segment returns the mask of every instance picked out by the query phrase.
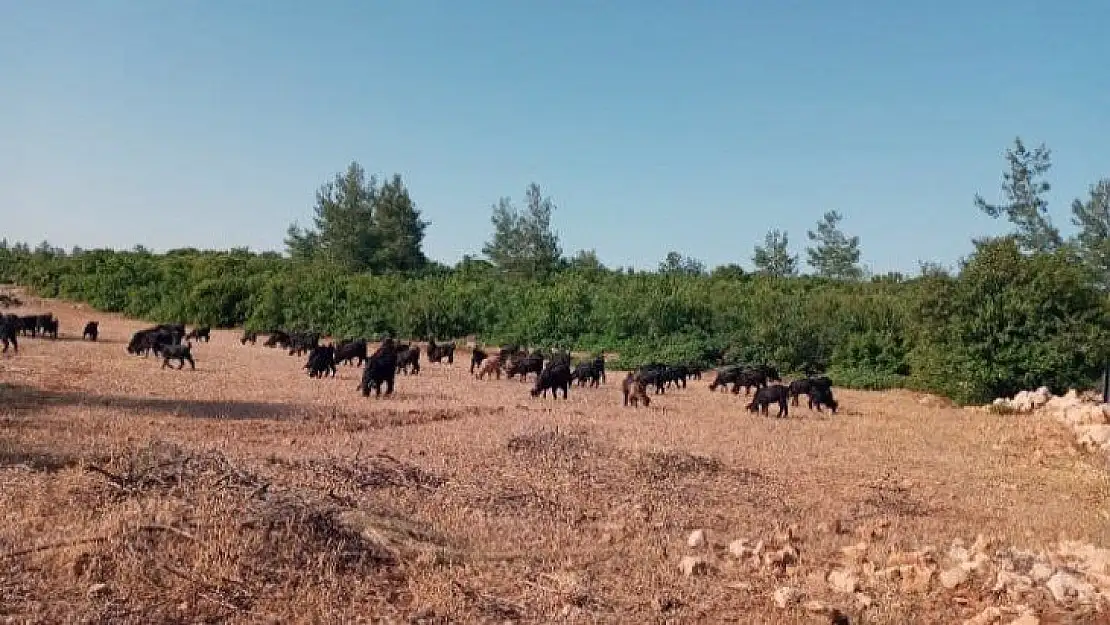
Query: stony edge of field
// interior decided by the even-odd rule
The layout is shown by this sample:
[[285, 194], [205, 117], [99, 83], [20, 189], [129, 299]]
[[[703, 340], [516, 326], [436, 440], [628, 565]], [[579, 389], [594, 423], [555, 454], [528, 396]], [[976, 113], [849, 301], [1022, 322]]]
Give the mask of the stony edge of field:
[[[1109, 623], [1110, 546], [1110, 477], [1103, 457], [1083, 452], [1066, 424], [1054, 420], [954, 408], [943, 400], [915, 393], [836, 391], [844, 409], [836, 417], [794, 408], [788, 420], [750, 416], [731, 394], [709, 392], [704, 380], [654, 399], [651, 409], [622, 409], [615, 379], [598, 389], [572, 389], [569, 402], [531, 399], [519, 381], [474, 381], [462, 359], [399, 379], [396, 398], [364, 399], [355, 391], [359, 370], [343, 366], [337, 379], [309, 380], [301, 360], [264, 347], [240, 346], [236, 332], [220, 331], [196, 347], [197, 370], [160, 370], [158, 361], [125, 354], [126, 337], [145, 324], [74, 305], [23, 296], [26, 313], [52, 311], [62, 320], [60, 340], [26, 339], [19, 355], [0, 357], [0, 622], [223, 623], [718, 623]], [[81, 342], [80, 329], [89, 318], [101, 321], [101, 341]]]

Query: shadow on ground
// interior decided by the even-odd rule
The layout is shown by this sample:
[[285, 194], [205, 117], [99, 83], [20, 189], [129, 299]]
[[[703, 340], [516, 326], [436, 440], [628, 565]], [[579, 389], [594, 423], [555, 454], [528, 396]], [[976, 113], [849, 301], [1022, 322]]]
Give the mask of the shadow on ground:
[[109, 396], [73, 391], [51, 391], [20, 385], [0, 383], [0, 407], [10, 410], [26, 411], [49, 406], [87, 406], [108, 407], [134, 411], [152, 411], [168, 415], [202, 419], [243, 420], [262, 419], [286, 419], [303, 416], [309, 412], [308, 408], [294, 404], [229, 400], [223, 401], [163, 398], [142, 398]]

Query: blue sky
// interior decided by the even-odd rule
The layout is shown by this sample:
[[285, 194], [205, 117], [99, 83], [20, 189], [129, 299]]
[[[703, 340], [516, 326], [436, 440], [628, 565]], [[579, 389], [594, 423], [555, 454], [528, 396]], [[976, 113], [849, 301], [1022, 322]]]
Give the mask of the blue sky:
[[786, 229], [804, 261], [805, 232], [830, 208], [844, 213], [843, 229], [861, 237], [864, 263], [875, 271], [914, 270], [919, 259], [951, 264], [971, 250], [970, 238], [1006, 227], [976, 212], [971, 200], [976, 191], [997, 200], [1003, 152], [1016, 135], [1054, 150], [1052, 216], [1067, 232], [1069, 202], [1110, 171], [1109, 2], [1009, 0], [1005, 2], [777, 1], [476, 0], [147, 2], [114, 0], [57, 0], [49, 2], [4, 2], [0, 33], [0, 236], [59, 245], [280, 249], [289, 222], [308, 222], [316, 188], [354, 159], [381, 176], [401, 172], [430, 226], [425, 251], [445, 263], [479, 251], [490, 230], [490, 206], [505, 194], [520, 203], [528, 182], [536, 180], [557, 204], [555, 220], [565, 252], [594, 247], [605, 264], [651, 268], [672, 248], [714, 265], [733, 261], [749, 267], [752, 249], [770, 228]]

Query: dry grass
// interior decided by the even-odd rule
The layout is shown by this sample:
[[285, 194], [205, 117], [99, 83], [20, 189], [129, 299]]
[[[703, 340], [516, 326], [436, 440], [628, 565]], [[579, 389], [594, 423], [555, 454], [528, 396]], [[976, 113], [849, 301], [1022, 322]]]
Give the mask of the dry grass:
[[[399, 377], [395, 399], [363, 399], [356, 391], [358, 368], [341, 366], [339, 379], [311, 380], [302, 371], [303, 359], [262, 347], [240, 346], [235, 331], [214, 331], [212, 343], [196, 345], [197, 371], [159, 370], [160, 361], [125, 354], [126, 338], [145, 324], [26, 296], [24, 311], [50, 310], [61, 318], [62, 340], [23, 340], [21, 354], [0, 359], [0, 614], [13, 622], [228, 623], [372, 622], [820, 623], [801, 610], [776, 610], [769, 595], [788, 582], [841, 606], [858, 621], [856, 608], [813, 583], [845, 545], [857, 542], [853, 529], [889, 521], [880, 548], [912, 548], [990, 533], [1008, 544], [1038, 549], [1063, 537], [1110, 545], [1109, 480], [1102, 466], [1072, 449], [1066, 432], [1047, 422], [940, 407], [909, 393], [839, 392], [844, 410], [836, 418], [799, 409], [787, 420], [749, 416], [734, 395], [708, 392], [704, 381], [654, 399], [651, 409], [623, 409], [615, 381], [598, 390], [572, 390], [570, 402], [531, 399], [520, 381], [474, 381], [462, 356], [454, 366], [426, 365], [418, 377]], [[874, 587], [875, 605], [861, 615], [869, 623], [949, 623], [979, 612], [990, 591], [970, 592], [959, 604], [941, 590], [912, 596]], [[732, 563], [719, 545], [739, 537], [758, 539], [792, 522], [803, 539], [799, 566], [777, 571], [746, 571]], [[689, 531], [706, 527], [713, 542], [709, 575], [687, 578], [677, 569]], [[79, 341], [84, 320], [101, 320], [101, 342]], [[819, 530], [838, 521], [848, 534]]]

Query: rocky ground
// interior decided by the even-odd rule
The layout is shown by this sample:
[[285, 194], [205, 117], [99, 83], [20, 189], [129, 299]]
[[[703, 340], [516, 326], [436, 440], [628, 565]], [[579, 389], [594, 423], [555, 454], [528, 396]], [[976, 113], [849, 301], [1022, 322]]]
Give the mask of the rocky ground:
[[[1110, 474], [1102, 457], [1077, 443], [1074, 426], [1098, 425], [1082, 398], [1046, 398], [1036, 411], [959, 409], [939, 398], [913, 393], [836, 391], [843, 408], [836, 416], [793, 407], [789, 419], [750, 416], [735, 395], [708, 391], [706, 379], [655, 398], [649, 410], [622, 409], [615, 379], [598, 389], [572, 389], [569, 401], [534, 399], [518, 381], [475, 381], [461, 364], [426, 367], [419, 376], [399, 379], [397, 397], [377, 401], [357, 395], [358, 368], [342, 366], [338, 379], [309, 380], [300, 360], [271, 349], [239, 345], [235, 331], [219, 331], [195, 348], [197, 371], [161, 370], [158, 361], [125, 354], [126, 339], [143, 323], [20, 294], [24, 313], [52, 310], [62, 321], [59, 341], [27, 339], [18, 355], [0, 357], [0, 623], [891, 623], [1107, 623]], [[79, 340], [87, 319], [101, 320], [101, 342]]]

